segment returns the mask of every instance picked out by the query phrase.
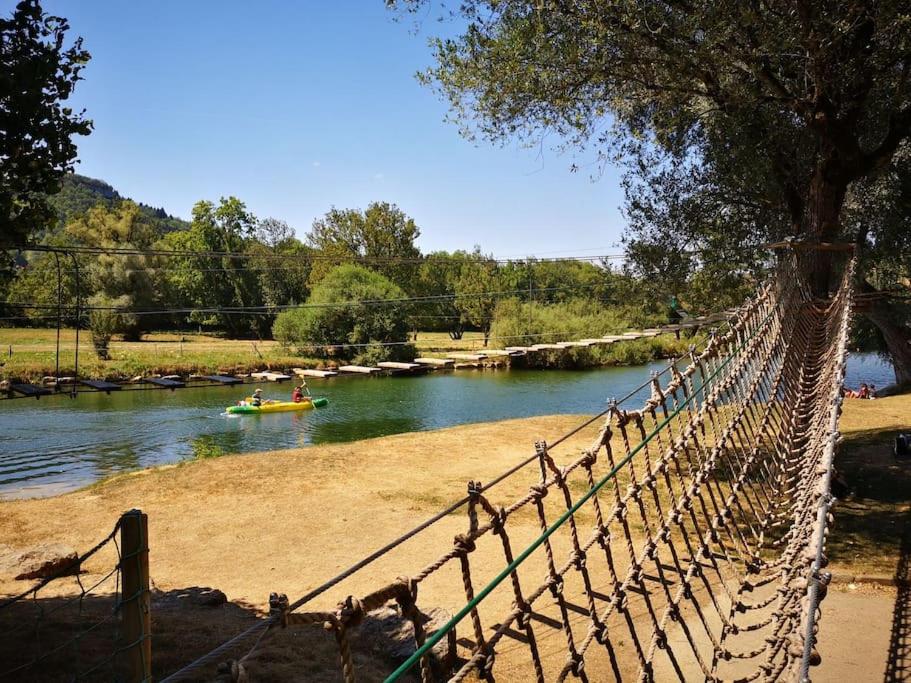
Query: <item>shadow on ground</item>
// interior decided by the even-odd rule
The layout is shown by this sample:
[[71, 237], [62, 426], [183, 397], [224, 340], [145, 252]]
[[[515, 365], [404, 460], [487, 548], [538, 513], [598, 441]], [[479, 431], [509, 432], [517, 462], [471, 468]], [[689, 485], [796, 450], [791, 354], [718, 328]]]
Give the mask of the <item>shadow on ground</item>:
[[897, 591], [892, 623], [885, 677], [885, 683], [894, 683], [911, 680], [911, 531], [906, 531], [902, 540], [900, 557], [896, 568], [895, 579]]
[[844, 478], [851, 493], [835, 507], [833, 531], [827, 543], [829, 558], [836, 567], [850, 565], [850, 570], [855, 576], [868, 575], [891, 576], [901, 553], [902, 540], [911, 530], [911, 459], [896, 459], [891, 448], [897, 431], [892, 429], [880, 430], [863, 430], [850, 433], [841, 445], [835, 467]]

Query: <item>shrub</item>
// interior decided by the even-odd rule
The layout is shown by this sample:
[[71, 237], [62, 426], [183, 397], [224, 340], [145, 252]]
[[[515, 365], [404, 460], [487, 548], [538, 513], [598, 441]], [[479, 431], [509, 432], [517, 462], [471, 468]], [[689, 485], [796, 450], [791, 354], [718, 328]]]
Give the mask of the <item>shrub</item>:
[[372, 305], [358, 304], [336, 306], [341, 303], [403, 299], [407, 294], [383, 275], [358, 265], [346, 264], [333, 269], [313, 290], [305, 306], [283, 312], [277, 316], [273, 329], [273, 336], [284, 345], [294, 348], [298, 354], [374, 363], [384, 360], [411, 360], [415, 354], [414, 345], [407, 343], [409, 328], [405, 304]]
[[[551, 343], [597, 337], [627, 331], [632, 326], [626, 316], [618, 309], [605, 307], [597, 302], [578, 300], [555, 304], [524, 303], [513, 299], [500, 302], [494, 314], [491, 336], [497, 346], [528, 346], [538, 343]], [[681, 355], [686, 351], [688, 341], [667, 336], [614, 344], [609, 346], [580, 347], [560, 350], [546, 350], [526, 356], [525, 362], [529, 367], [580, 368], [605, 365], [638, 364], [664, 357]]]
[[114, 334], [123, 331], [135, 323], [135, 316], [112, 309], [124, 308], [129, 305], [131, 300], [128, 295], [114, 298], [99, 293], [89, 299], [90, 310], [89, 315], [89, 324], [94, 350], [100, 360], [109, 360], [109, 344]]

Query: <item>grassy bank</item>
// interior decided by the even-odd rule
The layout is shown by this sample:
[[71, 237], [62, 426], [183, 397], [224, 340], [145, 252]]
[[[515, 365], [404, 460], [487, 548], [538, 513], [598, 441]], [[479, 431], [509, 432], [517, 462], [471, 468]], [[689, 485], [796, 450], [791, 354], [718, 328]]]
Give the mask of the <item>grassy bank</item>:
[[[150, 333], [137, 343], [115, 339], [110, 345], [111, 360], [103, 361], [96, 356], [88, 331], [81, 331], [79, 342], [79, 376], [115, 380], [150, 374], [243, 373], [264, 369], [285, 370], [293, 367], [320, 368], [327, 366], [328, 360], [299, 356], [277, 342], [227, 339], [209, 335], [194, 334]], [[0, 379], [36, 381], [56, 373], [56, 329], [0, 328]], [[619, 343], [601, 350], [594, 363], [579, 349], [551, 354], [563, 353], [568, 360], [562, 366], [575, 367], [644, 363], [658, 358], [684, 354], [691, 339], [676, 340], [668, 334], [659, 338]], [[483, 336], [480, 332], [466, 332], [462, 340], [452, 340], [447, 333], [420, 331], [415, 342], [418, 354], [427, 356], [442, 355], [449, 351], [475, 351], [484, 349]], [[60, 376], [74, 375], [76, 339], [75, 330], [68, 329], [61, 332], [60, 349]], [[557, 367], [557, 361], [543, 364]]]

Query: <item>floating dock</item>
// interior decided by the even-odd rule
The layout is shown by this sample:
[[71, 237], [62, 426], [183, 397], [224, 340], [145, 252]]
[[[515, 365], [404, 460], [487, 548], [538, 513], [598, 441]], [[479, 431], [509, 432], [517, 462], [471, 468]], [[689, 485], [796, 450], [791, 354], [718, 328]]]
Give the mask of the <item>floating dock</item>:
[[250, 375], [253, 378], [262, 381], [283, 382], [291, 379], [290, 375], [268, 371], [262, 371], [260, 372], [255, 372]]
[[303, 377], [326, 378], [336, 376], [339, 374], [337, 371], [331, 370], [307, 369], [299, 368], [294, 368], [293, 371], [297, 376]]
[[244, 383], [242, 379], [235, 377], [223, 375], [206, 375], [199, 378], [208, 381], [226, 385], [235, 385]]
[[163, 388], [167, 388], [172, 390], [185, 387], [186, 385], [184, 381], [172, 379], [169, 377], [153, 377], [149, 378], [143, 378], [143, 382], [152, 384]]
[[338, 368], [339, 372], [357, 374], [364, 374], [368, 375], [381, 372], [381, 369], [377, 367], [360, 366], [352, 365], [345, 365]]
[[420, 358], [416, 358], [414, 362], [421, 365], [445, 368], [453, 366], [455, 362], [453, 359], [447, 358], [442, 358], [422, 357]]
[[112, 391], [119, 391], [122, 389], [122, 385], [101, 380], [79, 380], [80, 384], [87, 386], [98, 391], [103, 391], [108, 394]]
[[25, 383], [10, 384], [10, 387], [13, 391], [27, 397], [35, 397], [36, 399], [43, 395], [49, 395], [54, 392], [49, 388], [37, 385]]
[[485, 360], [488, 355], [481, 353], [476, 354], [470, 353], [463, 353], [456, 352], [452, 353], [448, 353], [447, 358], [460, 361], [466, 361], [475, 362]]

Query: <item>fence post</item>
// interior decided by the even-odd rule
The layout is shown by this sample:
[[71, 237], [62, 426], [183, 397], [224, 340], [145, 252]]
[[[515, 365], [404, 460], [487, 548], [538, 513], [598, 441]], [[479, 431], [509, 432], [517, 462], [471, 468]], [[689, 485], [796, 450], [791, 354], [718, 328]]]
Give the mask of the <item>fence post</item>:
[[120, 647], [125, 648], [127, 659], [126, 680], [132, 683], [151, 681], [151, 625], [148, 549], [148, 516], [136, 508], [124, 513], [121, 518], [121, 540], [122, 604], [121, 622], [122, 626], [122, 643]]

